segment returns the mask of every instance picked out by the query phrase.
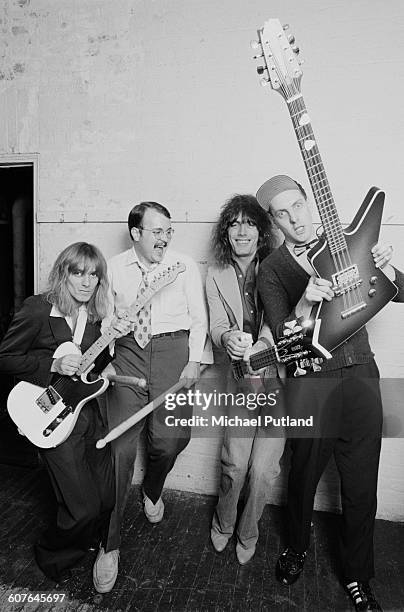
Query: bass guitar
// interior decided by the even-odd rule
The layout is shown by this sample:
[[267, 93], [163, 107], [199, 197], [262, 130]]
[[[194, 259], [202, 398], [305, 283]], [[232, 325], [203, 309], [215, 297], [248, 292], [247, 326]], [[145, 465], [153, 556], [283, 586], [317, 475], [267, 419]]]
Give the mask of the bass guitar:
[[[93, 367], [96, 359], [101, 353], [119, 333], [110, 326], [89, 348], [83, 355], [78, 371], [74, 376], [58, 376], [56, 380], [46, 389], [24, 381], [19, 382], [12, 390], [8, 396], [7, 407], [10, 416], [19, 429], [32, 443], [41, 448], [49, 448], [57, 446], [67, 439], [74, 427], [81, 409], [87, 402], [103, 393], [108, 386], [109, 380], [104, 377], [100, 377], [93, 381], [87, 380], [87, 376]], [[185, 270], [185, 264], [178, 262], [161, 272], [152, 279], [149, 285], [130, 307], [120, 317], [130, 321], [154, 295], [158, 291], [175, 280], [179, 274]], [[54, 357], [80, 352], [77, 346], [70, 341], [59, 346], [55, 352]], [[145, 386], [147, 382], [143, 381], [139, 386]]]
[[385, 196], [384, 192], [375, 186], [371, 188], [349, 227], [343, 229], [334, 201], [311, 124], [310, 118], [301, 92], [302, 63], [297, 56], [299, 51], [292, 34], [287, 35], [288, 26], [283, 27], [278, 19], [269, 19], [258, 33], [259, 40], [251, 45], [260, 50], [255, 57], [264, 63], [257, 68], [263, 84], [270, 83], [273, 89], [281, 94], [287, 105], [323, 228], [323, 233], [318, 242], [307, 253], [308, 259], [317, 275], [331, 281], [335, 297], [330, 301], [324, 300], [313, 308], [312, 315], [321, 323], [316, 327], [312, 340], [313, 346], [324, 351], [332, 351], [357, 332], [397, 294], [397, 288], [381, 270], [376, 268], [370, 250], [378, 241]]

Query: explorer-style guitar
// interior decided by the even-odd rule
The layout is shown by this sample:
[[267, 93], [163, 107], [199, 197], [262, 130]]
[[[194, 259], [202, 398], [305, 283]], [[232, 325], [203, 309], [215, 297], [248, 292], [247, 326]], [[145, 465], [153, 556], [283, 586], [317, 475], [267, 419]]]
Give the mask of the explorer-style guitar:
[[[101, 353], [119, 333], [110, 326], [89, 348], [83, 355], [78, 372], [75, 376], [60, 376], [49, 386], [45, 389], [24, 381], [20, 382], [13, 388], [8, 397], [7, 407], [11, 418], [24, 435], [34, 444], [41, 448], [47, 448], [56, 447], [68, 437], [75, 425], [81, 409], [89, 400], [98, 396], [104, 392], [108, 386], [109, 382], [108, 378], [101, 377], [91, 382], [87, 380], [87, 375], [91, 370], [96, 359]], [[175, 280], [179, 274], [186, 269], [183, 263], [177, 262], [154, 277], [147, 288], [125, 312], [121, 318], [131, 320], [142, 307], [152, 298], [155, 293]], [[58, 347], [53, 357], [80, 352], [76, 345], [71, 342], [66, 342]]]
[[318, 276], [330, 280], [335, 296], [330, 302], [324, 301], [313, 308], [312, 315], [321, 323], [315, 329], [312, 341], [315, 348], [332, 351], [360, 329], [396, 295], [397, 288], [374, 263], [370, 250], [378, 241], [385, 196], [383, 191], [375, 187], [370, 189], [350, 226], [343, 230], [334, 201], [300, 88], [302, 74], [301, 65], [297, 58], [299, 50], [292, 34], [286, 37], [287, 25], [283, 28], [278, 19], [269, 19], [258, 33], [259, 41], [253, 46], [259, 50], [254, 59], [262, 59], [263, 64], [257, 68], [258, 74], [262, 75], [262, 84], [270, 83], [273, 89], [279, 92], [286, 102], [293, 125], [323, 227], [323, 234], [318, 243], [308, 251], [308, 258]]

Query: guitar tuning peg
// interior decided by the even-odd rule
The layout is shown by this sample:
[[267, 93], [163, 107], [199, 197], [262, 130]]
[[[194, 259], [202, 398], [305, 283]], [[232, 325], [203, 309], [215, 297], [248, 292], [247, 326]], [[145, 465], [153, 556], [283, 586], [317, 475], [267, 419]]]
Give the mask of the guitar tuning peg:
[[300, 52], [300, 48], [296, 45], [294, 45], [293, 44], [292, 49], [294, 52], [294, 53], [298, 54]]
[[296, 363], [296, 369], [294, 373], [294, 377], [302, 376], [307, 374], [306, 369], [305, 371], [302, 367], [301, 369]]
[[313, 361], [312, 366], [313, 371], [316, 372], [321, 371], [321, 366], [317, 364]]
[[260, 80], [260, 84], [262, 87], [266, 87], [268, 85], [269, 81], [268, 79], [263, 78], [261, 79]]
[[256, 70], [258, 74], [258, 75], [262, 75], [265, 71], [265, 67], [263, 66], [258, 66]]
[[284, 31], [288, 30], [289, 28], [289, 24], [285, 24], [282, 26]]
[[251, 40], [253, 41], [250, 41], [250, 45], [251, 49], [255, 50], [257, 49], [261, 46], [259, 42], [255, 40]]
[[294, 44], [295, 42], [295, 36], [293, 34], [289, 34], [291, 35], [288, 35], [288, 40], [290, 44]]
[[264, 54], [262, 53], [258, 55], [255, 55], [251, 58], [254, 60], [260, 59], [260, 58], [264, 57]]

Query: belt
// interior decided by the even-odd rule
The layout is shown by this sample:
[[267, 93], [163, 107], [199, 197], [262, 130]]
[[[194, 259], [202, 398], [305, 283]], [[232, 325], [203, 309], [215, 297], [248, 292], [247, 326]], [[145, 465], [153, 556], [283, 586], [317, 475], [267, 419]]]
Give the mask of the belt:
[[178, 331], [160, 333], [152, 336], [152, 339], [155, 339], [163, 337], [168, 337], [166, 336], [173, 337], [178, 337], [189, 333], [189, 331], [187, 330], [176, 330]]

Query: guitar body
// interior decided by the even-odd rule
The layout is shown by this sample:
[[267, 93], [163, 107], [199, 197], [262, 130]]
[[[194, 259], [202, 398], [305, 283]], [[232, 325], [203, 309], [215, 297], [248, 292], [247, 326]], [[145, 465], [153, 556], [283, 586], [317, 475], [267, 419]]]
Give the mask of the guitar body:
[[[325, 300], [313, 309], [312, 314], [321, 321], [314, 331], [312, 342], [314, 348], [332, 351], [353, 335], [384, 307], [397, 294], [397, 288], [380, 269], [376, 268], [374, 262], [371, 251], [378, 241], [385, 196], [384, 192], [372, 186], [351, 225], [344, 232], [347, 245], [351, 260], [357, 267], [361, 281], [359, 288], [363, 302], [362, 307], [356, 311], [352, 308], [352, 312], [345, 317], [341, 314], [348, 310], [358, 292], [354, 289], [340, 296], [336, 295], [330, 302]], [[336, 270], [326, 240], [322, 240], [308, 251], [308, 258], [318, 276], [332, 281], [334, 286]]]
[[[109, 385], [109, 380], [101, 377], [91, 382], [87, 381], [87, 375], [92, 368], [97, 357], [117, 335], [116, 329], [109, 327], [89, 348], [83, 355], [76, 377], [59, 376], [55, 383], [45, 389], [27, 382], [19, 382], [9, 394], [7, 404], [9, 415], [19, 429], [32, 443], [41, 448], [50, 448], [58, 446], [69, 436], [74, 427], [82, 407], [90, 400], [103, 393]], [[171, 283], [185, 270], [185, 263], [177, 262], [155, 276], [148, 287], [126, 311], [120, 317], [130, 320], [153, 296], [157, 291]], [[80, 349], [72, 342], [66, 342], [58, 346], [53, 355], [55, 359], [70, 354], [81, 354]]]
[[58, 446], [70, 435], [76, 423], [82, 407], [90, 400], [103, 393], [108, 386], [109, 381], [102, 377], [92, 382], [88, 382], [83, 374], [81, 378], [62, 376], [52, 385], [45, 389], [27, 382], [19, 382], [9, 394], [7, 405], [10, 416], [19, 429], [32, 443], [41, 448], [50, 448]]

